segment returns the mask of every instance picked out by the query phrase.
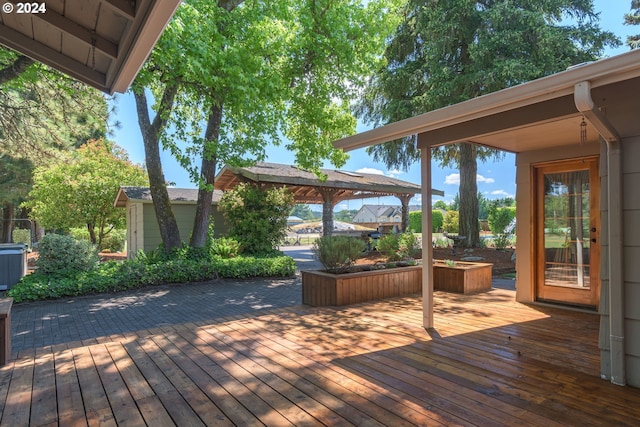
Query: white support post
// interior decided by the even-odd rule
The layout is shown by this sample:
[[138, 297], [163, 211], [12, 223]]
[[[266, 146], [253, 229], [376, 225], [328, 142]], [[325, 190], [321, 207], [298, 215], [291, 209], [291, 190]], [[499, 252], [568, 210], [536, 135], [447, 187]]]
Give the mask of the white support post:
[[423, 326], [427, 329], [434, 328], [433, 280], [433, 272], [432, 263], [433, 257], [432, 234], [432, 206], [431, 159], [431, 147], [421, 148], [421, 184], [422, 206], [422, 286], [423, 308]]

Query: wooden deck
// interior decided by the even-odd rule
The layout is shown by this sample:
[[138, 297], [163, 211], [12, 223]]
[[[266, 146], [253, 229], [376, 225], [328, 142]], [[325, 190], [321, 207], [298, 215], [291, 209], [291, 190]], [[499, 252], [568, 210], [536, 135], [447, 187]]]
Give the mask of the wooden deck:
[[93, 425], [158, 426], [237, 425], [241, 426], [334, 425], [399, 426], [410, 425], [553, 426], [576, 425], [640, 425], [640, 389], [615, 386], [599, 378], [597, 341], [598, 319], [596, 315], [514, 303], [511, 291], [494, 290], [477, 296], [436, 293], [436, 330], [428, 333], [421, 327], [421, 302], [419, 297], [402, 298], [336, 309], [299, 306], [259, 315], [202, 324], [185, 324], [94, 340], [90, 343], [72, 343], [21, 354], [0, 371], [0, 425], [5, 426], [72, 426]]

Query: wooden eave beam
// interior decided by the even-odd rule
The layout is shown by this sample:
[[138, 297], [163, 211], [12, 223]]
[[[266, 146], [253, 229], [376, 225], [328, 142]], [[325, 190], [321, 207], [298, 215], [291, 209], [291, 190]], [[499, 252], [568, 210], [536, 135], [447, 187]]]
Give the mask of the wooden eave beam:
[[64, 33], [73, 37], [104, 54], [112, 59], [116, 59], [118, 55], [118, 45], [92, 32], [92, 31], [61, 15], [52, 10], [48, 10], [43, 14], [33, 14], [32, 18], [39, 19], [52, 25]]
[[564, 117], [573, 116], [578, 113], [573, 99], [573, 94], [535, 104], [526, 106], [492, 115], [478, 118], [449, 127], [436, 129], [423, 132], [418, 135], [418, 148], [425, 148], [456, 142], [467, 141], [479, 136], [491, 134], [505, 129], [507, 125], [511, 129]]
[[131, 0], [103, 0], [103, 4], [108, 6], [130, 20], [133, 20], [135, 17], [135, 8], [132, 4], [135, 2]]
[[79, 80], [103, 91], [108, 92], [105, 75], [86, 66], [22, 34], [3, 25], [0, 25], [0, 43], [12, 49], [22, 53], [34, 59], [59, 70]]

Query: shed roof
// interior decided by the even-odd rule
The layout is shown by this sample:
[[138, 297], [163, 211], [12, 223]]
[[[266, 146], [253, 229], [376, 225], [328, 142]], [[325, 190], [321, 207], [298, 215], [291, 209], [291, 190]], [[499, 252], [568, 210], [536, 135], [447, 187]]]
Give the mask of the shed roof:
[[[125, 92], [133, 80], [179, 5], [181, 0], [48, 0], [35, 3], [23, 3], [9, 2], [4, 4], [14, 5], [12, 13], [0, 13], [0, 43], [29, 57], [48, 65], [107, 93]], [[45, 6], [46, 13], [17, 13], [19, 4], [31, 8], [36, 4]]]
[[[590, 63], [578, 65], [562, 72], [393, 123], [335, 141], [334, 146], [347, 150], [351, 150], [398, 139], [418, 134], [418, 146], [426, 147], [466, 141], [515, 152], [543, 149], [564, 145], [569, 141], [578, 141], [583, 114], [578, 111], [574, 99], [575, 86], [586, 81], [590, 84], [594, 101], [615, 126], [617, 121], [612, 110], [631, 112], [638, 108], [635, 93], [640, 93], [640, 48], [626, 53]], [[597, 142], [599, 137], [598, 130], [587, 120], [587, 142]]]
[[[328, 177], [323, 182], [312, 172], [301, 169], [295, 166], [281, 164], [260, 162], [253, 166], [247, 167], [236, 167], [226, 166], [220, 171], [215, 180], [215, 188], [221, 190], [231, 189], [241, 182], [251, 182], [272, 185], [284, 185], [291, 189], [297, 202], [323, 204], [322, 190], [331, 189], [335, 191], [333, 198], [334, 202], [351, 199], [360, 199], [384, 196], [413, 195], [421, 192], [420, 185], [382, 175], [347, 171], [324, 169], [320, 170]], [[444, 192], [437, 190], [433, 190], [433, 194], [444, 196]]]
[[[127, 201], [147, 203], [152, 203], [151, 193], [148, 187], [123, 186], [119, 189], [114, 202], [114, 207], [125, 207]], [[167, 189], [171, 202], [174, 204], [196, 204], [198, 196], [198, 189], [172, 188]], [[222, 191], [214, 190], [212, 203], [217, 205], [222, 195]]]

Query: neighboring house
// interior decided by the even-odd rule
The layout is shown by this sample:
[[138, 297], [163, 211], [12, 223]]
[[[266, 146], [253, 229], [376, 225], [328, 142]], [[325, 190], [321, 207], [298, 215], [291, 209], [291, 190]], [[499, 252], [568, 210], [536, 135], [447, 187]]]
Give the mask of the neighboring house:
[[[393, 225], [400, 224], [402, 220], [402, 206], [396, 205], [372, 205], [364, 204], [354, 216], [352, 220], [353, 223], [361, 224], [374, 228], [379, 225]], [[409, 212], [420, 210], [420, 206], [409, 206]]]
[[[126, 208], [127, 251], [129, 259], [140, 250], [147, 251], [157, 248], [162, 241], [149, 188], [145, 187], [120, 187], [113, 206]], [[187, 244], [192, 231], [196, 208], [198, 189], [167, 188], [172, 207], [179, 228], [181, 239]], [[212, 203], [213, 207], [212, 212], [214, 224], [214, 232], [216, 236], [224, 235], [228, 230], [221, 212], [216, 208], [223, 192], [215, 190]]]
[[[639, 50], [571, 68], [563, 72], [430, 112], [337, 141], [334, 146], [351, 150], [416, 134], [422, 158], [422, 178], [423, 221], [427, 225], [430, 219], [431, 147], [460, 142], [471, 142], [516, 153], [517, 257], [516, 299], [520, 302], [588, 310], [600, 316], [600, 375], [616, 384], [640, 387], [640, 241], [640, 56]], [[431, 269], [423, 269], [424, 327], [437, 327], [433, 321], [433, 286]], [[427, 244], [423, 249], [424, 264], [428, 265], [432, 258], [432, 248]], [[423, 227], [423, 242], [431, 242], [431, 227]]]

